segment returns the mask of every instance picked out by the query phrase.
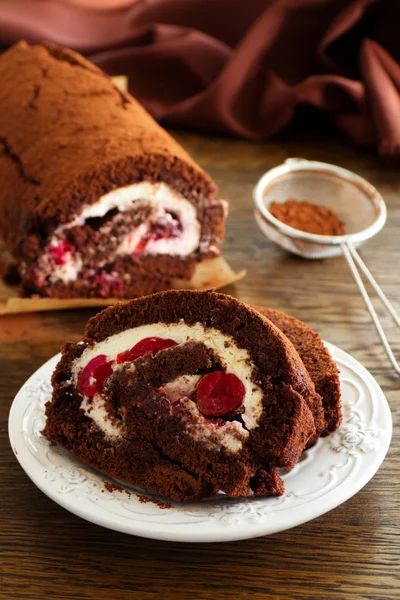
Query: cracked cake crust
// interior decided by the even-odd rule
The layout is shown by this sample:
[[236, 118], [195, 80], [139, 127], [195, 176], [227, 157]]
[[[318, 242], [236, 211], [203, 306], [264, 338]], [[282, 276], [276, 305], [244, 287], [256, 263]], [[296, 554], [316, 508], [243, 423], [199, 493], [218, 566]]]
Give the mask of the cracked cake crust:
[[[61, 226], [67, 224], [76, 217], [84, 206], [89, 206], [110, 191], [139, 182], [164, 183], [195, 206], [201, 227], [199, 248], [188, 257], [171, 256], [162, 275], [151, 272], [152, 265], [147, 265], [147, 277], [153, 277], [155, 290], [168, 285], [178, 269], [179, 277], [190, 278], [196, 262], [217, 253], [223, 240], [226, 205], [216, 198], [216, 186], [171, 136], [159, 126], [130, 95], [118, 89], [102, 71], [75, 52], [52, 45], [31, 46], [21, 41], [0, 57], [0, 75], [2, 82], [0, 93], [0, 177], [5, 184], [0, 191], [0, 232], [9, 250], [19, 264], [24, 286], [29, 290], [48, 295], [63, 296], [74, 295], [96, 295], [92, 288], [82, 283], [88, 275], [81, 276], [81, 285], [52, 285], [30, 277], [29, 268], [41, 254], [52, 235]], [[150, 292], [152, 287], [140, 288], [140, 277], [144, 275], [139, 273], [139, 285], [127, 285], [121, 296]], [[133, 279], [137, 271], [137, 264], [131, 263], [130, 272]], [[115, 269], [119, 272], [122, 266], [117, 262]]]

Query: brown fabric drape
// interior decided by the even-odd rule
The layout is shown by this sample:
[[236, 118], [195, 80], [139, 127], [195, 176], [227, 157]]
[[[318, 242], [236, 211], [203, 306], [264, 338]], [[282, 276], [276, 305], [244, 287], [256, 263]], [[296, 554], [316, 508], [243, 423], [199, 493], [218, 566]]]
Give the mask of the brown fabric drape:
[[6, 46], [23, 37], [30, 42], [53, 41], [80, 51], [110, 74], [128, 74], [131, 91], [159, 121], [166, 125], [229, 133], [251, 139], [265, 138], [279, 131], [289, 123], [297, 106], [307, 104], [325, 111], [337, 126], [355, 142], [367, 146], [375, 146], [383, 156], [400, 156], [400, 0], [177, 0], [139, 1], [123, 7], [101, 10], [62, 0], [21, 0], [0, 2], [0, 44]]

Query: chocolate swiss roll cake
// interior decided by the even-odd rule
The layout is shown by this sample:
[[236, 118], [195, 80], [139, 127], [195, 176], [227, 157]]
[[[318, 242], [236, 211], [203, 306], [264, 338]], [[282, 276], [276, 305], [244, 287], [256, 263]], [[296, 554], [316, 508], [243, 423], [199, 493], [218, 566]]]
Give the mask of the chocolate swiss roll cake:
[[[53, 399], [47, 406], [45, 434], [50, 441], [56, 442], [87, 463], [119, 479], [178, 500], [189, 500], [216, 489], [232, 496], [283, 494], [283, 483], [275, 469], [280, 467], [293, 468], [310, 439], [324, 429], [322, 402], [304, 365], [291, 342], [274, 324], [254, 309], [231, 297], [213, 292], [167, 291], [116, 305], [99, 313], [89, 321], [83, 341], [65, 346], [62, 358], [53, 376]], [[151, 478], [150, 459], [134, 459], [142, 454], [152, 458], [157, 474]], [[149, 465], [145, 477], [143, 463]], [[171, 483], [175, 476], [177, 483], [174, 489]], [[163, 471], [168, 481], [163, 482]]]
[[115, 87], [110, 78], [77, 53], [54, 46], [32, 46], [21, 41], [0, 57], [0, 209], [0, 231], [7, 248], [16, 260], [25, 290], [47, 296], [60, 297], [96, 296], [131, 297], [167, 288], [173, 278], [190, 279], [198, 261], [218, 255], [223, 237], [227, 206], [226, 202], [216, 198], [216, 186], [174, 139], [165, 132], [131, 96]]

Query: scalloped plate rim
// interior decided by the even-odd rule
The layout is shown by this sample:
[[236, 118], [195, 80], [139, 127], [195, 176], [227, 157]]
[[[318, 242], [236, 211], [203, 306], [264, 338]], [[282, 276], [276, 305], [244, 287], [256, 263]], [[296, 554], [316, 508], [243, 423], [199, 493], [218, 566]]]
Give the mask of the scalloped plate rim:
[[[109, 529], [141, 537], [168, 541], [200, 543], [234, 541], [268, 535], [287, 530], [310, 521], [332, 510], [352, 497], [370, 481], [384, 460], [390, 444], [392, 432], [392, 419], [390, 409], [385, 396], [379, 385], [366, 368], [349, 354], [330, 343], [324, 342], [334, 359], [340, 362], [344, 360], [353, 371], [362, 377], [367, 386], [369, 392], [378, 402], [384, 433], [375, 457], [349, 486], [340, 485], [323, 496], [323, 503], [318, 497], [296, 507], [284, 509], [286, 514], [284, 519], [264, 519], [262, 523], [249, 521], [228, 527], [216, 522], [214, 518], [206, 515], [197, 522], [180, 524], [164, 522], [159, 512], [160, 520], [144, 524], [139, 521], [127, 518], [121, 522], [121, 518], [112, 518], [112, 513], [102, 510], [96, 511], [96, 506], [92, 505], [90, 510], [71, 496], [58, 494], [48, 483], [44, 477], [44, 473], [34, 469], [31, 462], [32, 457], [24, 446], [21, 452], [22, 431], [17, 430], [24, 412], [22, 403], [29, 385], [40, 379], [45, 383], [61, 355], [55, 355], [35, 371], [18, 392], [11, 406], [9, 417], [9, 437], [13, 452], [24, 471], [37, 487], [56, 503], [77, 516], [93, 523]], [[192, 503], [174, 506], [167, 511], [178, 509], [183, 514], [190, 512], [190, 508], [207, 506], [212, 500], [201, 503]], [[91, 473], [95, 472], [72, 456], [68, 455], [71, 462], [71, 468], [81, 467]], [[237, 500], [239, 506], [240, 502], [257, 503], [260, 507], [272, 499]], [[216, 512], [232, 505], [231, 500], [216, 507]], [[103, 481], [105, 476], [97, 472], [97, 477]], [[267, 514], [274, 515], [274, 510], [267, 509]], [[207, 530], [204, 521], [210, 526]], [[305, 503], [307, 508], [302, 510]]]

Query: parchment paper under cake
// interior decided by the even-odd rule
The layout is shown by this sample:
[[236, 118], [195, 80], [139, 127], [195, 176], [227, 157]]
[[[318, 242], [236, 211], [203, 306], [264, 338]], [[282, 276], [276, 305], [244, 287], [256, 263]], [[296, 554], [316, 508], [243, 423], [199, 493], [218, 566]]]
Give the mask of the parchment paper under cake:
[[[41, 312], [57, 310], [70, 310], [79, 308], [100, 307], [111, 305], [121, 300], [117, 298], [55, 298], [35, 296], [27, 297], [20, 297], [20, 286], [6, 285], [0, 278], [0, 315], [33, 312]], [[245, 269], [236, 273], [222, 256], [205, 260], [197, 264], [191, 280], [174, 279], [169, 287], [173, 289], [191, 289], [195, 290], [222, 289], [242, 279], [246, 274]]]

